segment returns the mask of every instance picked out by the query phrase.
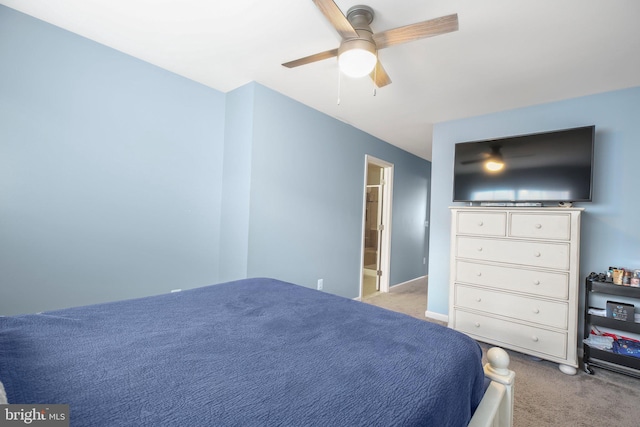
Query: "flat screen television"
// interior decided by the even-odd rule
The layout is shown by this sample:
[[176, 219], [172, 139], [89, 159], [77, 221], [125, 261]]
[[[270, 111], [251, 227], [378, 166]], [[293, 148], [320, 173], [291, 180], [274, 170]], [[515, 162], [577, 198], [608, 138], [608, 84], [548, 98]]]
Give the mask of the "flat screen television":
[[455, 151], [453, 201], [483, 204], [542, 204], [592, 201], [592, 178], [595, 125], [576, 128], [487, 140], [456, 143]]

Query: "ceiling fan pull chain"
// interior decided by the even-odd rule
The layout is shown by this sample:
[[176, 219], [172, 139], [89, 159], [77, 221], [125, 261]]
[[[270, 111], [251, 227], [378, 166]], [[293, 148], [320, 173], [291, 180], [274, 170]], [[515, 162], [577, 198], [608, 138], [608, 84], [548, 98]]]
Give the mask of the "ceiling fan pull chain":
[[341, 101], [340, 97], [341, 93], [341, 73], [338, 67], [338, 90], [337, 105], [340, 105]]
[[374, 75], [372, 80], [373, 84], [373, 96], [375, 97], [377, 93], [377, 88], [376, 84], [377, 80], [377, 73], [378, 65], [377, 67], [378, 61], [378, 53], [376, 50], [376, 64], [373, 71]]

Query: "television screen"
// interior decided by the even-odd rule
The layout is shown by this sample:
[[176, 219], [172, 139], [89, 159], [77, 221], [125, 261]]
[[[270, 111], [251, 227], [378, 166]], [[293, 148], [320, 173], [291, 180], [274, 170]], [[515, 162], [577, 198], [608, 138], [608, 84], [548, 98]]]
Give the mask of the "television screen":
[[591, 201], [593, 153], [595, 126], [584, 127], [489, 140], [457, 143], [455, 149], [453, 202], [502, 202], [506, 203], [529, 202], [534, 203]]

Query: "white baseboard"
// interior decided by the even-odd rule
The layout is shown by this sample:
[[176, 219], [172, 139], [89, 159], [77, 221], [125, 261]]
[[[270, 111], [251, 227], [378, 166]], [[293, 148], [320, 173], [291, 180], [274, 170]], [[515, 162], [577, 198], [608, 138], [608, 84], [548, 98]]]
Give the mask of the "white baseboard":
[[393, 290], [406, 285], [418, 284], [422, 282], [425, 282], [425, 286], [428, 278], [428, 276], [425, 275], [411, 280], [394, 285], [390, 287], [390, 292], [394, 291]]
[[[391, 286], [390, 285], [389, 292], [394, 292], [399, 291], [400, 288], [406, 285], [411, 285], [413, 284], [418, 285], [422, 285], [426, 286], [427, 284], [428, 276], [422, 276], [417, 278]], [[363, 300], [361, 296], [353, 298], [353, 300], [359, 301]], [[425, 282], [423, 283], [420, 282]]]
[[425, 317], [444, 322], [448, 324], [448, 315], [432, 312], [427, 310], [426, 312], [425, 310]]

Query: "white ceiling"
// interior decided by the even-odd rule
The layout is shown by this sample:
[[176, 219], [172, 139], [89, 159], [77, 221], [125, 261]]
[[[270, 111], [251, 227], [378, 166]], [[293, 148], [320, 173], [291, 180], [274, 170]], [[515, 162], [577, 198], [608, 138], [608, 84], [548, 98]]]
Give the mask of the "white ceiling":
[[0, 0], [3, 4], [226, 93], [251, 81], [255, 81], [426, 159], [431, 159], [431, 136], [433, 123], [640, 85], [640, 0], [334, 0], [343, 12], [353, 5], [363, 3], [373, 8], [376, 16], [370, 28], [376, 32], [454, 13], [459, 17], [459, 31], [380, 50], [379, 57], [394, 83], [378, 90], [374, 98], [372, 82], [367, 78], [356, 80], [343, 78], [339, 106], [337, 61], [332, 59], [292, 69], [282, 68], [281, 63], [338, 47], [340, 38], [311, 0]]

